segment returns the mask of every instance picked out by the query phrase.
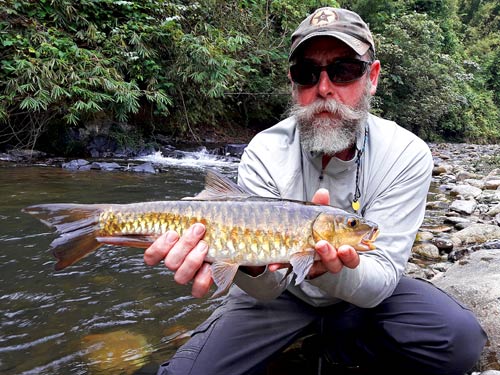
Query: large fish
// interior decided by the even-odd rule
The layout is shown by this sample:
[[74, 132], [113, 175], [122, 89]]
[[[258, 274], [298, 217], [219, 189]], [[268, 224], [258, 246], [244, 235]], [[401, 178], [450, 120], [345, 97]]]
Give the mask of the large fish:
[[193, 224], [199, 222], [206, 226], [205, 240], [209, 248], [206, 260], [211, 263], [212, 276], [218, 288], [212, 297], [223, 294], [230, 285], [240, 265], [259, 266], [274, 263], [290, 263], [298, 284], [304, 280], [313, 264], [315, 253], [312, 249], [317, 241], [323, 239], [335, 246], [350, 245], [360, 252], [375, 249], [373, 242], [378, 234], [378, 226], [359, 216], [334, 207], [297, 201], [262, 197], [251, 195], [230, 180], [210, 170], [206, 176], [205, 189], [195, 197], [181, 200], [122, 204], [44, 204], [27, 207], [23, 211], [30, 213], [49, 226], [54, 227], [60, 235], [50, 244], [57, 261], [54, 269], [61, 270], [75, 263], [104, 244], [143, 248], [147, 248], [162, 234], [171, 229], [181, 234]]

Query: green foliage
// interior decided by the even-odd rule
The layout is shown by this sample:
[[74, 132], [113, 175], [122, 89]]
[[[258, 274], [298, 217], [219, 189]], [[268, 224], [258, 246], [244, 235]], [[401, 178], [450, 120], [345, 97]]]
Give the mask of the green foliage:
[[[290, 89], [287, 77], [287, 58], [291, 33], [305, 16], [319, 6], [343, 6], [358, 12], [368, 22], [375, 35], [378, 57], [383, 64], [375, 111], [394, 120], [428, 140], [447, 139], [480, 142], [499, 140], [500, 71], [500, 6], [496, 0], [397, 0], [307, 1], [277, 0], [241, 0], [230, 2], [218, 0], [130, 0], [126, 1], [112, 0], [6, 0], [0, 3], [0, 143], [33, 148], [41, 134], [103, 122], [117, 126], [128, 125], [137, 131], [129, 132], [131, 142], [136, 142], [135, 137], [148, 132], [163, 132], [196, 139], [205, 128], [228, 132], [239, 127], [263, 128], [279, 120], [290, 99]], [[126, 134], [116, 133], [117, 140], [127, 145]]]
[[[476, 40], [479, 34], [475, 33], [469, 42], [477, 50], [481, 49], [482, 56], [467, 53], [461, 41], [463, 30], [472, 30], [460, 22], [458, 5], [455, 0], [437, 1], [402, 0], [391, 2], [380, 0], [374, 1], [358, 0], [351, 3], [352, 9], [363, 15], [370, 23], [377, 43], [378, 57], [382, 63], [382, 71], [376, 103], [376, 112], [394, 120], [427, 140], [446, 140], [480, 142], [489, 142], [499, 140], [500, 135], [497, 87], [499, 80], [497, 75], [498, 65], [493, 62], [498, 56], [498, 48], [490, 49], [497, 39], [490, 34], [485, 38]], [[486, 2], [482, 5], [491, 12], [493, 3]]]

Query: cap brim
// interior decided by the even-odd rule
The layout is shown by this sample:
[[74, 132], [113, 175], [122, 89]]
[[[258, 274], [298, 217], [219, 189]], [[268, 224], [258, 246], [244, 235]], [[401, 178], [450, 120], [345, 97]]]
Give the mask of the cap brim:
[[307, 41], [315, 37], [326, 36], [333, 37], [341, 41], [347, 45], [356, 52], [360, 56], [364, 55], [370, 48], [370, 44], [365, 43], [354, 37], [344, 33], [333, 31], [321, 31], [311, 33], [306, 36], [291, 50], [289, 56], [289, 61], [293, 56], [296, 51], [297, 51], [298, 47], [302, 45]]

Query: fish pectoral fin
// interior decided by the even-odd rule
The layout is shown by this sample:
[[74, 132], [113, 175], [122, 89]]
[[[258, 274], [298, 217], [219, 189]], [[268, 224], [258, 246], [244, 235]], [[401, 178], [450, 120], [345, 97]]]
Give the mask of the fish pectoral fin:
[[235, 276], [239, 266], [239, 264], [235, 263], [223, 262], [219, 261], [214, 263], [209, 267], [211, 267], [212, 277], [217, 287], [217, 289], [213, 295], [209, 298], [214, 298], [218, 297], [224, 293], [230, 286]]
[[293, 254], [290, 259], [290, 262], [293, 268], [293, 272], [294, 272], [296, 276], [296, 280], [295, 285], [301, 284], [305, 278], [308, 274], [311, 267], [314, 261], [315, 251], [311, 249]]
[[125, 236], [121, 237], [109, 236], [107, 237], [101, 236], [96, 238], [97, 242], [105, 244], [115, 245], [119, 246], [139, 248], [147, 248], [155, 241], [157, 237], [151, 236]]

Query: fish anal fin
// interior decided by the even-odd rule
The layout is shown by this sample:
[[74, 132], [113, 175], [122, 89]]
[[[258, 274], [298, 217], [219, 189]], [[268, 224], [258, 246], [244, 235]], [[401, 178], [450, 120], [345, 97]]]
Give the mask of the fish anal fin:
[[118, 237], [120, 236], [114, 237], [116, 236], [108, 237], [102, 236], [96, 237], [96, 241], [102, 244], [107, 244], [127, 247], [142, 248], [147, 248], [156, 240], [157, 236], [139, 236], [136, 235], [132, 236], [126, 236]]
[[211, 267], [212, 277], [217, 287], [217, 289], [213, 295], [209, 298], [215, 298], [225, 293], [232, 283], [238, 269], [239, 264], [235, 263], [225, 262], [219, 261], [214, 263], [209, 267]]
[[294, 272], [296, 276], [296, 280], [295, 284], [297, 285], [301, 283], [307, 276], [314, 261], [315, 251], [311, 249], [293, 254], [290, 258], [290, 262], [293, 268], [293, 272]]

